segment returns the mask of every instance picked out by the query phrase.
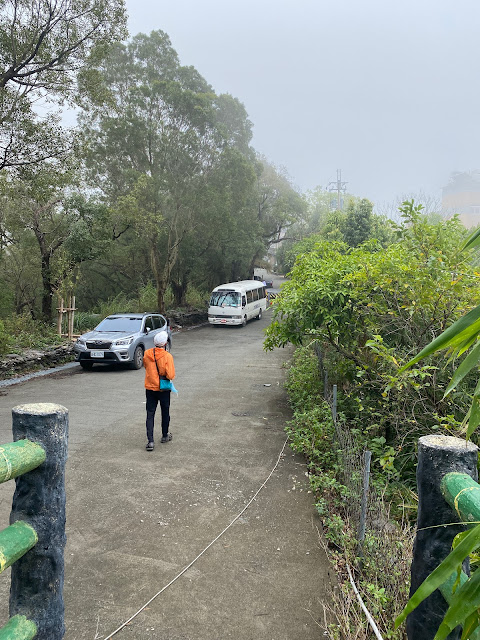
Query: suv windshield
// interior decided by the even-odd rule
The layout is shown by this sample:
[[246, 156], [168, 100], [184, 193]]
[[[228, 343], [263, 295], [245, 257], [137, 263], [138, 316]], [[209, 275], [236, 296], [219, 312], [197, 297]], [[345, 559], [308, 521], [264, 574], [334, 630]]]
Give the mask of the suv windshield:
[[236, 307], [240, 306], [240, 293], [233, 291], [227, 291], [217, 291], [212, 293], [210, 303], [211, 306], [227, 306]]
[[142, 319], [137, 317], [116, 317], [114, 316], [105, 318], [95, 329], [96, 331], [107, 332], [122, 332], [135, 333], [140, 331], [142, 322]]

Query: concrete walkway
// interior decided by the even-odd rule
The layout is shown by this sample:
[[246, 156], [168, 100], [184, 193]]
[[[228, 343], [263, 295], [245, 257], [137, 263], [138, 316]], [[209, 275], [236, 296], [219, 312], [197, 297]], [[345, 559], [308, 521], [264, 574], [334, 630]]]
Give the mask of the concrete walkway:
[[[181, 572], [239, 514], [275, 466], [285, 441], [284, 427], [289, 413], [283, 388], [284, 372], [282, 365], [290, 354], [282, 349], [269, 354], [262, 351], [263, 330], [269, 321], [269, 314], [261, 321], [251, 321], [245, 329], [206, 327], [175, 336], [173, 351], [177, 372], [178, 398], [172, 398], [172, 442], [161, 446], [158, 435], [154, 453], [145, 452], [143, 371], [94, 368], [92, 372], [74, 370], [11, 387], [0, 393], [1, 442], [11, 441], [11, 407], [26, 402], [58, 402], [70, 410], [70, 444], [67, 468], [67, 533], [65, 593], [67, 640], [103, 640]], [[286, 447], [274, 474], [245, 513], [195, 564], [116, 635], [115, 639], [204, 640], [310, 640], [323, 638], [323, 603], [329, 600], [330, 570], [319, 539], [320, 524], [309, 492], [304, 460]], [[2, 525], [7, 524], [12, 487], [0, 487]], [[0, 586], [3, 622], [8, 615], [8, 585], [5, 575]]]

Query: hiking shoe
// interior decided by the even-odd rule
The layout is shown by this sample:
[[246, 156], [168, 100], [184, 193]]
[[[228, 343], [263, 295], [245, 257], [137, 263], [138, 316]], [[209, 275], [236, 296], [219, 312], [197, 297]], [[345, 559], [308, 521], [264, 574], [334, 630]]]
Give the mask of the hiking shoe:
[[172, 440], [172, 435], [173, 434], [169, 433], [165, 436], [162, 436], [161, 441], [161, 443], [166, 443]]
[[146, 450], [149, 451], [153, 451], [154, 449], [154, 442], [148, 442], [146, 446]]

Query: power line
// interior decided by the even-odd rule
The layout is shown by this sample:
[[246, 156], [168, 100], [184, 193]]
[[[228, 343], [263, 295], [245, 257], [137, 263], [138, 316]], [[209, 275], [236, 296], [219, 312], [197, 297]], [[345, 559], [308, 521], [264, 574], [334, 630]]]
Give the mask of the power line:
[[346, 194], [346, 188], [347, 182], [342, 181], [341, 169], [337, 169], [337, 180], [329, 182], [328, 187], [327, 185], [327, 190], [331, 192], [336, 191], [337, 193], [337, 209], [342, 211], [343, 207], [343, 201], [340, 194]]

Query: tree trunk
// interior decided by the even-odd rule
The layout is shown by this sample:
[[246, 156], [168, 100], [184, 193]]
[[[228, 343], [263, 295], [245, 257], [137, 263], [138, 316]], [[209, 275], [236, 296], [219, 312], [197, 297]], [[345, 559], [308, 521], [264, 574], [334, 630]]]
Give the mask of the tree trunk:
[[150, 239], [150, 262], [155, 282], [157, 297], [157, 311], [161, 313], [165, 313], [165, 294], [167, 286], [163, 274], [163, 270], [160, 264], [159, 255], [157, 249], [157, 237], [155, 236]]
[[42, 317], [45, 322], [50, 322], [52, 319], [52, 300], [54, 293], [54, 288], [51, 281], [50, 258], [50, 253], [41, 256], [42, 295], [42, 302], [41, 306], [42, 312]]
[[180, 283], [173, 280], [171, 281], [171, 285], [174, 297], [174, 302], [176, 307], [186, 306], [186, 299], [187, 283], [186, 279], [182, 279]]
[[163, 314], [165, 313], [165, 293], [166, 289], [165, 288], [161, 283], [157, 283], [157, 302], [158, 312], [159, 312]]
[[261, 251], [257, 251], [252, 258], [249, 269], [249, 277], [252, 278], [254, 274], [254, 269], [256, 264], [258, 260], [261, 256]]

